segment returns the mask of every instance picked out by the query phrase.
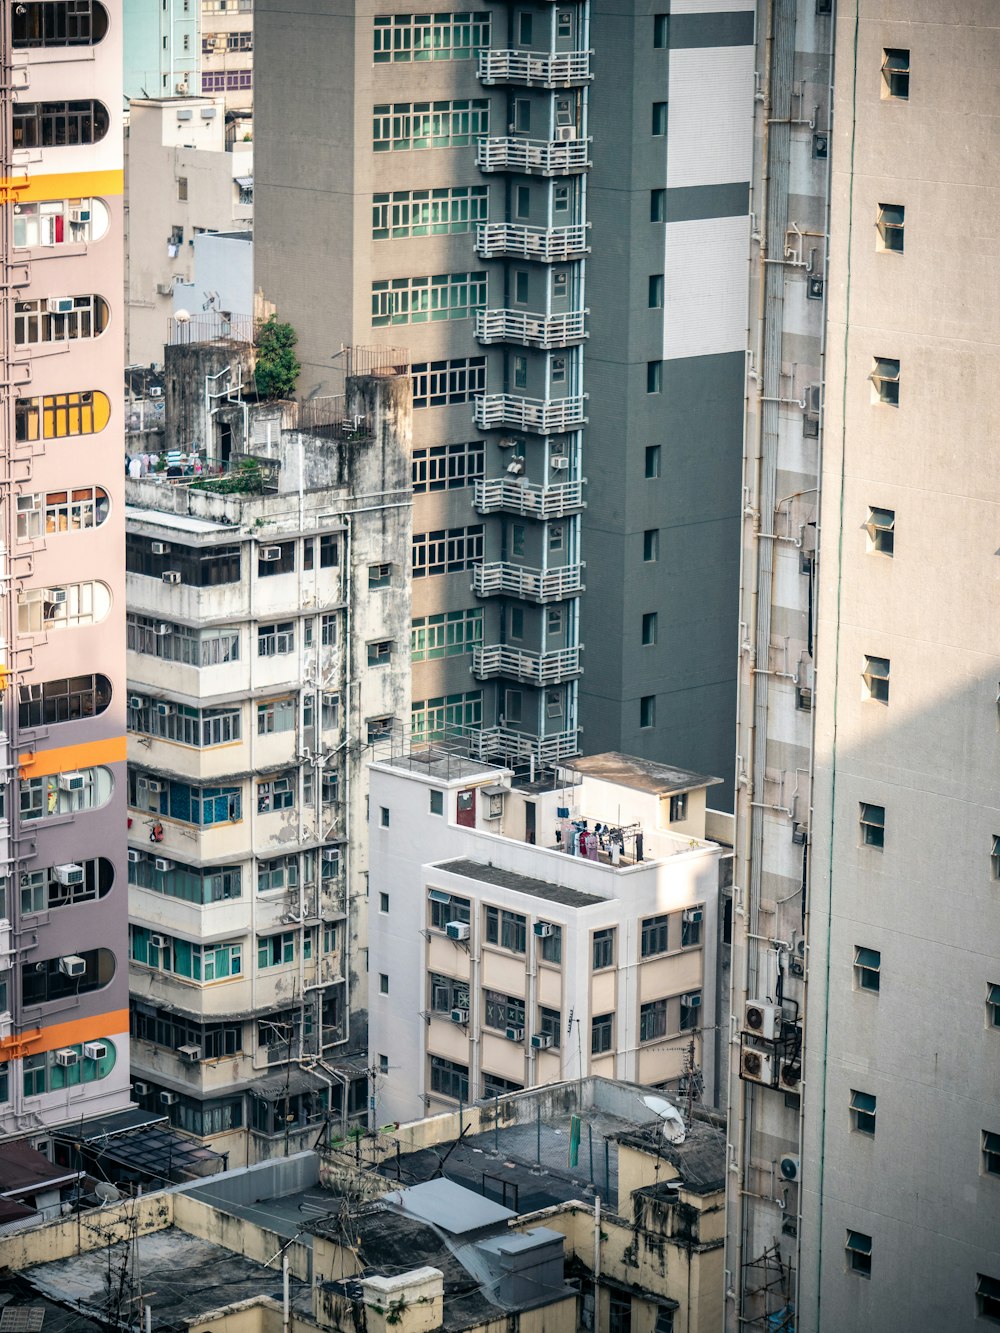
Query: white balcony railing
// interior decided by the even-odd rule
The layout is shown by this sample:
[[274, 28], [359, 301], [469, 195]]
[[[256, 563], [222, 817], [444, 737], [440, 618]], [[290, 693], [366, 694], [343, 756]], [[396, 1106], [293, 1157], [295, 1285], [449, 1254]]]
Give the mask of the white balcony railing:
[[587, 310], [575, 311], [546, 315], [506, 309], [478, 310], [476, 316], [476, 336], [481, 343], [488, 344], [504, 342], [544, 349], [559, 348], [585, 339], [588, 335], [585, 328]]
[[484, 172], [507, 171], [546, 176], [564, 175], [586, 171], [590, 167], [589, 154], [590, 139], [575, 138], [562, 141], [535, 140], [517, 137], [491, 137], [479, 140], [477, 147], [477, 166]]
[[516, 257], [546, 262], [565, 262], [585, 256], [590, 250], [587, 240], [587, 228], [585, 224], [550, 228], [538, 228], [509, 223], [488, 223], [477, 226], [476, 251], [481, 258]]
[[552, 52], [544, 55], [523, 50], [486, 50], [479, 53], [479, 79], [485, 84], [512, 84], [543, 88], [557, 88], [585, 84], [592, 78], [589, 51]]
[[543, 486], [535, 485], [519, 480], [504, 478], [475, 480], [474, 502], [476, 509], [483, 514], [505, 511], [542, 519], [560, 518], [586, 507], [582, 495], [583, 481], [573, 481]]
[[480, 760], [506, 763], [527, 762], [534, 757], [535, 763], [548, 765], [573, 756], [579, 752], [579, 735], [576, 729], [541, 736], [516, 731], [502, 727], [483, 728], [474, 734], [474, 744], [477, 756]]
[[492, 562], [474, 566], [472, 590], [478, 596], [510, 595], [538, 603], [546, 603], [576, 596], [584, 591], [583, 563], [563, 566], [545, 570], [503, 562]]
[[576, 646], [540, 653], [518, 649], [509, 645], [493, 644], [473, 649], [473, 673], [480, 678], [501, 676], [536, 685], [556, 684], [581, 672], [580, 647]]
[[588, 421], [585, 413], [586, 395], [544, 400], [531, 399], [509, 394], [485, 394], [475, 399], [475, 423], [482, 429], [508, 426], [533, 433], [547, 435], [577, 429]]

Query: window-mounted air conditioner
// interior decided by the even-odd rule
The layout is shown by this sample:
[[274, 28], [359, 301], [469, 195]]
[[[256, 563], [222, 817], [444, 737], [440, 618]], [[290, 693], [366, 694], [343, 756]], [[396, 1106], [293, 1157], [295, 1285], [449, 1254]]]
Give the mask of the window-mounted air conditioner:
[[469, 1008], [456, 1007], [451, 1010], [450, 1016], [453, 1023], [461, 1025], [467, 1025], [469, 1021]]
[[75, 207], [71, 207], [69, 211], [69, 219], [70, 223], [80, 225], [89, 223], [91, 220], [91, 208]]
[[142, 859], [142, 854], [139, 850], [130, 848], [127, 853], [128, 861], [133, 864], [139, 863]]
[[38, 512], [41, 508], [41, 496], [34, 494], [28, 494], [17, 496], [17, 513], [25, 513]]
[[46, 309], [48, 313], [59, 314], [69, 314], [74, 308], [74, 298], [70, 297], [49, 297], [46, 302]]
[[57, 780], [57, 784], [60, 790], [68, 792], [72, 792], [81, 791], [84, 786], [84, 777], [82, 773], [78, 772], [65, 772], [59, 774]]
[[184, 1045], [177, 1048], [177, 1052], [183, 1062], [191, 1064], [198, 1063], [202, 1057], [202, 1047], [195, 1045]]
[[519, 1025], [508, 1025], [505, 1029], [505, 1038], [509, 1041], [519, 1043], [524, 1041], [524, 1027]]
[[67, 592], [65, 588], [59, 587], [54, 587], [45, 590], [44, 597], [44, 601], [52, 605], [64, 605], [67, 600]]
[[151, 933], [149, 936], [149, 946], [160, 951], [168, 946], [168, 937], [159, 933]]
[[555, 470], [564, 470], [569, 468], [569, 458], [565, 456], [555, 456], [550, 459], [550, 467]]
[[279, 546], [266, 546], [259, 549], [258, 556], [259, 560], [263, 562], [275, 562], [281, 559], [282, 555], [282, 548]]
[[163, 571], [162, 578], [162, 582], [169, 584], [180, 584], [181, 580], [181, 572], [173, 570]]
[[536, 921], [533, 926], [534, 935], [538, 938], [550, 938], [553, 934], [553, 927], [551, 923], [542, 921]]
[[105, 1059], [108, 1054], [108, 1047], [106, 1043], [94, 1041], [84, 1043], [83, 1050], [84, 1058], [93, 1061], [99, 1061]]
[[154, 857], [154, 867], [156, 871], [164, 873], [169, 872], [173, 867], [173, 862], [166, 858]]
[[148, 1095], [150, 1090], [148, 1083], [139, 1080], [135, 1080], [132, 1085], [133, 1094], [137, 1097], [144, 1097]]
[[144, 705], [145, 702], [144, 697], [136, 694], [130, 694], [128, 700], [128, 707], [134, 710], [141, 709]]
[[551, 1033], [536, 1033], [531, 1036], [531, 1048], [538, 1050], [551, 1049], [553, 1040]]
[[699, 992], [682, 994], [680, 998], [682, 1006], [688, 1008], [697, 1008], [702, 1006], [702, 994]]
[[154, 555], [164, 555], [169, 553], [171, 548], [169, 543], [158, 541], [153, 541], [151, 544], [151, 550]]
[[448, 938], [454, 940], [461, 941], [465, 941], [469, 940], [471, 933], [471, 928], [469, 923], [458, 921], [451, 921], [446, 923], [445, 931]]
[[86, 963], [84, 959], [77, 955], [69, 955], [59, 958], [58, 968], [59, 972], [70, 977], [80, 977], [84, 975], [86, 971]]
[[160, 780], [149, 778], [139, 778], [137, 785], [139, 789], [144, 789], [150, 794], [155, 795], [162, 794], [165, 788], [164, 783]]
[[704, 917], [704, 912], [701, 907], [685, 909], [683, 913], [683, 922], [691, 924], [698, 924], [702, 922]]
[[170, 625], [166, 623], [158, 623], [155, 627], [153, 631], [156, 637], [165, 637], [171, 634], [172, 630]]
[[53, 875], [57, 883], [64, 886], [70, 886], [82, 884], [84, 880], [84, 869], [82, 865], [71, 863], [56, 865], [53, 869]]
[[170, 1091], [161, 1091], [159, 1095], [160, 1102], [166, 1106], [174, 1106], [179, 1100], [178, 1094]]
[[176, 709], [174, 704], [166, 702], [157, 702], [156, 707], [156, 711], [159, 716], [166, 717], [173, 715]]
[[80, 1057], [77, 1051], [71, 1048], [62, 1048], [55, 1051], [55, 1062], [57, 1066], [68, 1068], [76, 1066], [79, 1063]]

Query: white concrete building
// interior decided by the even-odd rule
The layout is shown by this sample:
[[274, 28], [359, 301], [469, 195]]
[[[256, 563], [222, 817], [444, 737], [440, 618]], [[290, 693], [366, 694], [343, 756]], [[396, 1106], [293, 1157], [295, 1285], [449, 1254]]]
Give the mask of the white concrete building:
[[[703, 1100], [714, 1099], [713, 1060], [702, 1058], [702, 1031], [714, 1032], [719, 846], [705, 839], [707, 788], [719, 780], [612, 753], [568, 762], [550, 782], [513, 787], [511, 772], [432, 748], [377, 760], [370, 766], [369, 855], [369, 1035], [379, 1123], [542, 1084], [594, 1075], [654, 1084], [681, 1079], [692, 1063], [704, 1081]], [[600, 839], [595, 858], [572, 853], [575, 825]]]

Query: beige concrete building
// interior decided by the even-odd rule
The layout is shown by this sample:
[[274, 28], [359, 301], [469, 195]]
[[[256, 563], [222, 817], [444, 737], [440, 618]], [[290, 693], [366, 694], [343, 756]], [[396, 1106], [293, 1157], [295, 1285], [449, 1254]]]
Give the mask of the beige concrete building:
[[253, 103], [253, 62], [254, 28], [253, 0], [192, 0], [201, 6], [201, 23], [200, 90], [202, 94], [223, 95], [227, 111], [252, 109]]
[[[963, 1333], [1000, 1321], [1000, 1136], [996, 1078], [1000, 1001], [998, 746], [996, 540], [1000, 478], [992, 428], [992, 387], [998, 378], [997, 317], [986, 276], [997, 239], [995, 76], [984, 101], [971, 70], [994, 71], [1000, 40], [993, 8], [969, 0], [942, 11], [870, 0], [826, 14], [812, 2], [769, 6], [759, 36], [761, 81], [755, 211], [760, 219], [755, 346], [750, 390], [734, 923], [731, 1136], [733, 1168], [727, 1255], [727, 1328], [838, 1332], [924, 1328]], [[833, 106], [825, 102], [833, 58]]]

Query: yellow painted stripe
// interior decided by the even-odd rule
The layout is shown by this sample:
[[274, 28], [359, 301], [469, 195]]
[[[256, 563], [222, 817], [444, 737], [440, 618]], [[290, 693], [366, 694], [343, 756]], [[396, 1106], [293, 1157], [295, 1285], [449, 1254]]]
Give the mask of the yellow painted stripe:
[[86, 1041], [102, 1039], [127, 1033], [129, 1029], [129, 1012], [127, 1008], [86, 1018], [77, 1019], [14, 1035], [0, 1043], [0, 1060], [7, 1060], [81, 1044]]
[[94, 742], [19, 754], [19, 774], [21, 778], [39, 777], [98, 765], [126, 761], [126, 736], [121, 736]]
[[39, 201], [86, 197], [105, 197], [122, 195], [124, 188], [124, 170], [118, 170], [67, 173], [5, 178], [0, 181], [0, 198], [7, 201]]

